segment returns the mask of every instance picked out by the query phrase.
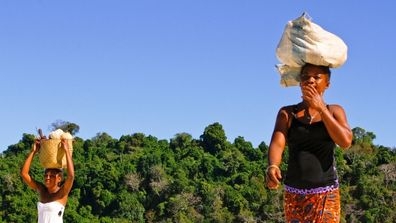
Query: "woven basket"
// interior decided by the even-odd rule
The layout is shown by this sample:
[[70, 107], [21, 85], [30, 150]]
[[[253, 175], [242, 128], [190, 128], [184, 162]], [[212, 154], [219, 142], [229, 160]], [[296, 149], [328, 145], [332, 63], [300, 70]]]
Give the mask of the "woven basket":
[[[44, 168], [65, 168], [67, 167], [66, 156], [64, 151], [61, 147], [61, 140], [59, 139], [43, 139], [40, 144], [41, 144], [39, 152], [39, 160], [41, 164]], [[73, 149], [72, 140], [67, 140], [67, 141], [71, 155], [72, 155]]]

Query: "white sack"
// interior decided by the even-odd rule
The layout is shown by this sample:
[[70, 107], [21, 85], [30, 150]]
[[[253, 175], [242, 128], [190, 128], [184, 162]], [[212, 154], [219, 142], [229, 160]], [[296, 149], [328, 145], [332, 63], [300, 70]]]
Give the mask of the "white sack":
[[328, 66], [331, 68], [337, 68], [344, 64], [347, 58], [347, 46], [339, 37], [325, 30], [317, 24], [313, 23], [305, 12], [303, 15], [296, 19], [287, 23], [279, 43], [276, 50], [276, 56], [282, 64], [278, 64], [276, 67], [281, 75], [281, 85], [286, 86], [293, 86], [298, 85], [299, 82], [298, 77], [302, 66], [306, 63], [317, 65]]

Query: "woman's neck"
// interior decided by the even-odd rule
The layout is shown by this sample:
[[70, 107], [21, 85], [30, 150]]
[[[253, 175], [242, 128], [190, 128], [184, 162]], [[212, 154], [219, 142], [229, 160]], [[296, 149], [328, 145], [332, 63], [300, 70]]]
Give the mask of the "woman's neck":
[[298, 110], [302, 113], [300, 117], [304, 120], [304, 122], [311, 124], [316, 121], [319, 121], [320, 119], [320, 117], [318, 117], [319, 114], [320, 113], [315, 110], [311, 108], [310, 108], [309, 104], [305, 101], [303, 101], [298, 104]]
[[54, 186], [56, 187], [48, 188], [47, 187], [47, 192], [50, 194], [54, 194], [58, 192], [60, 189], [60, 187], [58, 186]]

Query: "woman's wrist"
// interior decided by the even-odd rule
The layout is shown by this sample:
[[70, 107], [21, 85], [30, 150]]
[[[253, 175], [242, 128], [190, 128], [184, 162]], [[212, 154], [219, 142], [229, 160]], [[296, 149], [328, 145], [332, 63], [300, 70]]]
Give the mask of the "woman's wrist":
[[269, 169], [274, 168], [278, 169], [279, 170], [281, 169], [277, 166], [279, 165], [273, 164], [269, 165], [266, 169], [266, 173], [268, 173]]
[[30, 154], [31, 152], [33, 155], [37, 153], [38, 151], [37, 145], [33, 145], [31, 148]]
[[322, 116], [324, 112], [326, 112], [328, 110], [326, 106], [324, 108], [319, 111], [319, 115]]

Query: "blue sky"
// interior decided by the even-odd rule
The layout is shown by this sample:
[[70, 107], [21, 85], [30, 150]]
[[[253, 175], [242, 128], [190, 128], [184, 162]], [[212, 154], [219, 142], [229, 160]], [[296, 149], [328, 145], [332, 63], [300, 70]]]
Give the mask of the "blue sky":
[[344, 107], [351, 127], [360, 127], [377, 135], [374, 144], [392, 147], [396, 146], [394, 136], [395, 120], [396, 72], [394, 66], [396, 9], [394, 1], [332, 1], [325, 4], [320, 1], [269, 1], [203, 0], [158, 0], [136, 1], [117, 0], [53, 1], [46, 0], [16, 1], [6, 0], [0, 2], [0, 100], [2, 105], [0, 111], [0, 152], [19, 141], [24, 133], [36, 134], [36, 128], [41, 128], [48, 135], [50, 125], [57, 120], [73, 122], [81, 126], [78, 136], [84, 139], [90, 139], [100, 132], [106, 132], [114, 138], [138, 132], [169, 140], [177, 133], [186, 132], [198, 139], [205, 127], [215, 122], [221, 123], [230, 142], [240, 135], [256, 147], [261, 141], [269, 144], [277, 111], [281, 106], [300, 102], [300, 92], [298, 87], [284, 88], [279, 85], [280, 78], [274, 66], [278, 61], [275, 54], [275, 50], [287, 21], [297, 18], [305, 11], [311, 16], [314, 22], [343, 39], [348, 46], [348, 60], [342, 67], [333, 70], [331, 86], [325, 94], [325, 102], [339, 104]]

